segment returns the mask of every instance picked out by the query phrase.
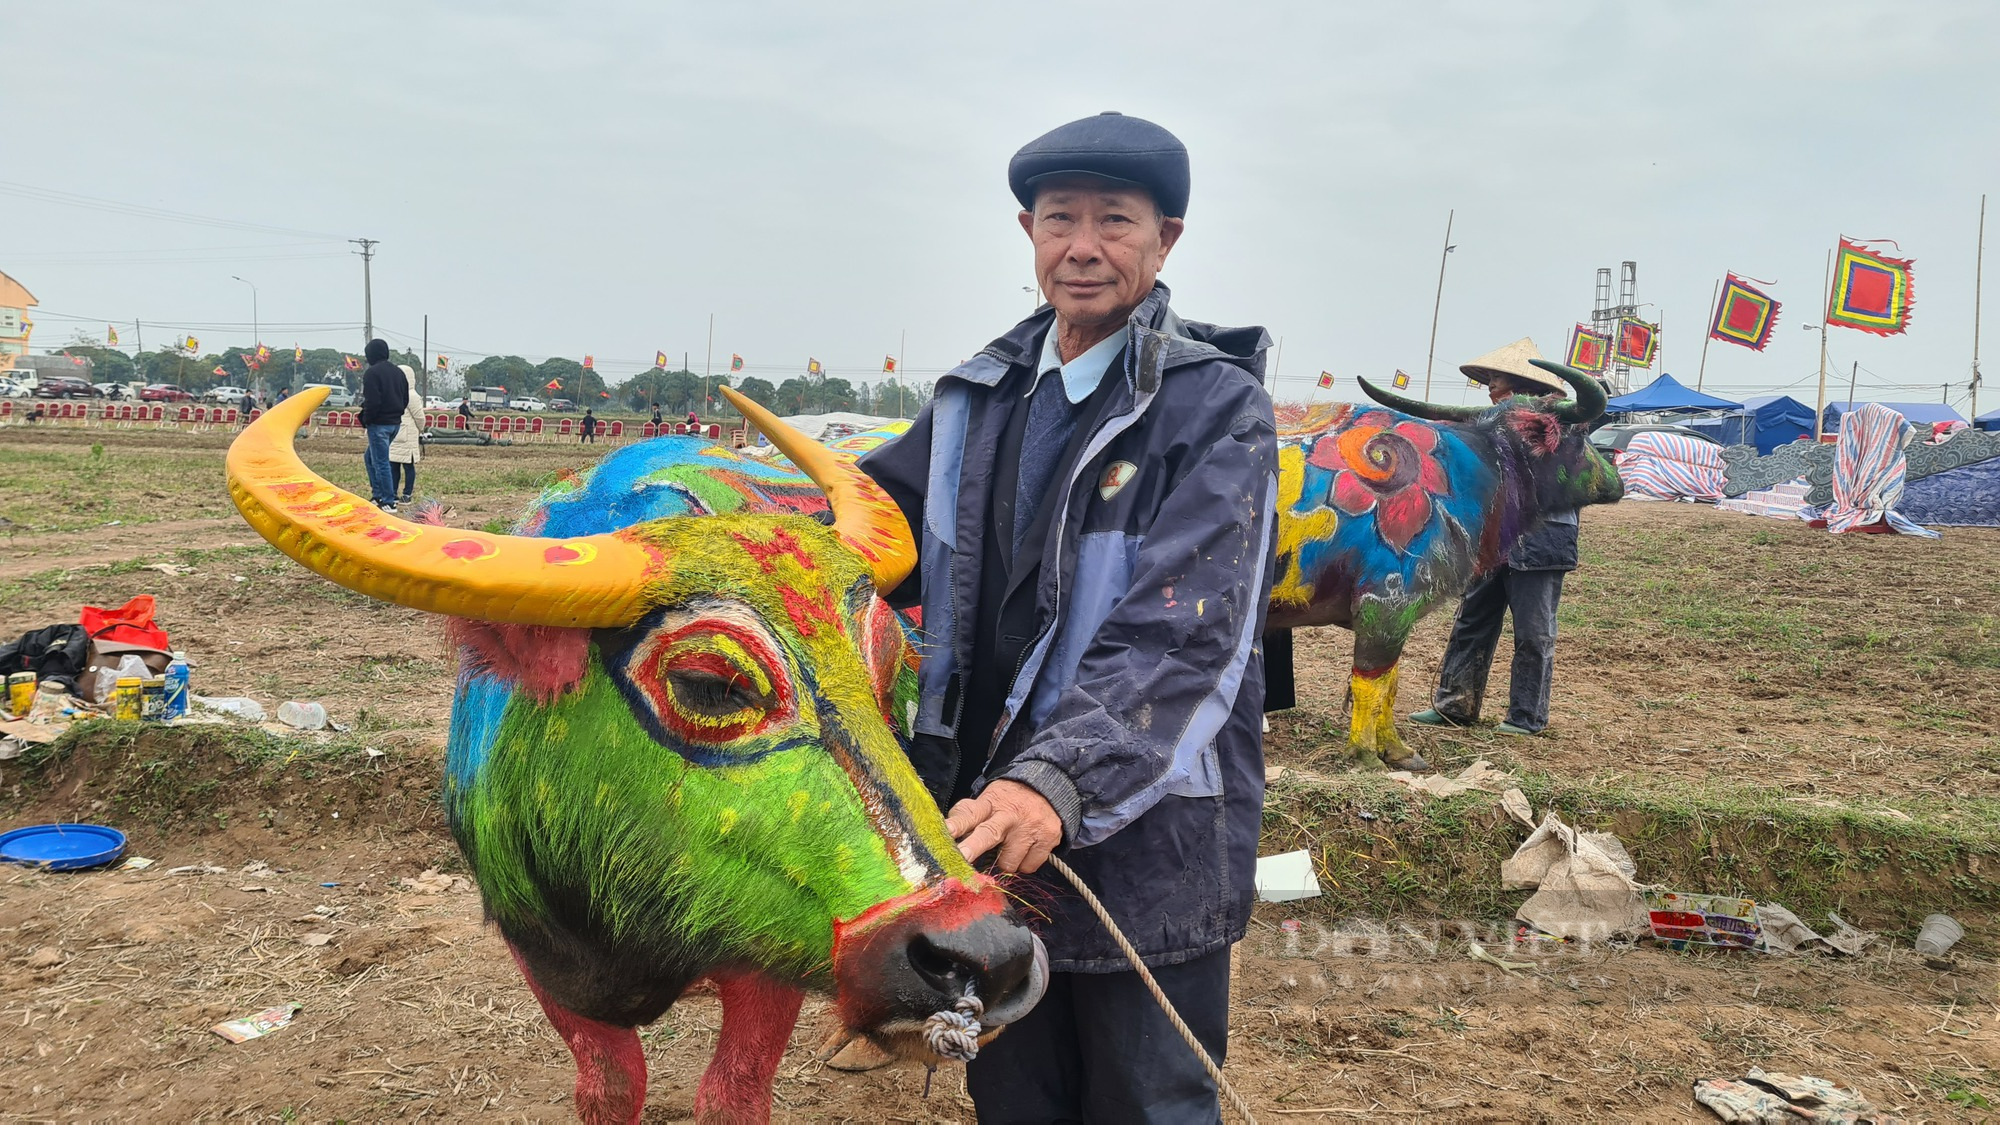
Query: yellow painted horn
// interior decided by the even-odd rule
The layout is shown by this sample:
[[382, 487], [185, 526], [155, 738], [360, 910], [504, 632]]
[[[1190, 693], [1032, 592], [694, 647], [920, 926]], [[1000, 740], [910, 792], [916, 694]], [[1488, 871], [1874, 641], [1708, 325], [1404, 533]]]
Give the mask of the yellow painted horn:
[[779, 420], [762, 406], [727, 387], [721, 389], [727, 400], [825, 493], [834, 516], [833, 531], [868, 563], [877, 590], [886, 593], [896, 588], [917, 565], [917, 547], [901, 509], [866, 473]]
[[315, 387], [272, 406], [233, 441], [226, 461], [231, 499], [249, 524], [284, 554], [339, 585], [377, 599], [416, 609], [494, 622], [567, 627], [616, 627], [635, 623], [649, 605], [648, 588], [670, 576], [667, 554], [626, 531], [565, 540], [493, 534], [403, 521], [315, 474], [295, 454], [293, 436], [330, 391]]

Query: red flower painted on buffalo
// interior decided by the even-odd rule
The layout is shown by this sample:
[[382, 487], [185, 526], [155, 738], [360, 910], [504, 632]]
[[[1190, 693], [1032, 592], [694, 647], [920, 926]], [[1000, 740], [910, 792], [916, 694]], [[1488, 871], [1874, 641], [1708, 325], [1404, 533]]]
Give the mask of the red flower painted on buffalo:
[[1433, 495], [1450, 495], [1449, 479], [1442, 465], [1433, 457], [1438, 435], [1433, 428], [1414, 421], [1397, 421], [1387, 412], [1370, 411], [1343, 430], [1322, 436], [1314, 445], [1308, 463], [1335, 473], [1331, 493], [1331, 504], [1349, 517], [1373, 512], [1380, 537], [1399, 552], [1404, 551], [1430, 521]]

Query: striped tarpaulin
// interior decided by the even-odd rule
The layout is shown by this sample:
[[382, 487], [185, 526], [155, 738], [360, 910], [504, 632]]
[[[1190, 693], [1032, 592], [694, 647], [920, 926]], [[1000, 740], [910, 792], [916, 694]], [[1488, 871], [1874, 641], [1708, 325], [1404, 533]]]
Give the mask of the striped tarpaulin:
[[1679, 434], [1644, 432], [1633, 437], [1618, 463], [1618, 469], [1627, 493], [1667, 500], [1685, 499], [1715, 501], [1723, 497], [1725, 463], [1717, 445]]
[[1835, 454], [1831, 504], [1823, 509], [1804, 508], [1800, 517], [1809, 520], [1825, 518], [1829, 532], [1840, 533], [1886, 521], [1896, 532], [1938, 539], [1939, 533], [1916, 524], [1894, 510], [1905, 488], [1906, 458], [1903, 450], [1914, 430], [1902, 414], [1877, 403], [1867, 403], [1843, 416]]

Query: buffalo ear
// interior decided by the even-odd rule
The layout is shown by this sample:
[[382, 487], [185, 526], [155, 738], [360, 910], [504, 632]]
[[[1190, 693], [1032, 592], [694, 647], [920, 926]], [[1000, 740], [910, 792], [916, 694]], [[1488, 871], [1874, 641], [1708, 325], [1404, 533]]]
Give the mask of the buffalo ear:
[[1537, 455], [1547, 455], [1554, 452], [1560, 444], [1562, 434], [1560, 421], [1553, 415], [1536, 410], [1512, 410], [1507, 412], [1508, 424], [1530, 449]]

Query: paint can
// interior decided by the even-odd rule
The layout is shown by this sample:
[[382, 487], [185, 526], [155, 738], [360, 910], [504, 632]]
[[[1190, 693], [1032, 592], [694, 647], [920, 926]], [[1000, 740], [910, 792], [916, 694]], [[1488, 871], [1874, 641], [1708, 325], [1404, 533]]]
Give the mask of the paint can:
[[25, 671], [11, 674], [7, 678], [7, 709], [16, 716], [26, 716], [33, 705], [37, 682], [36, 673]]
[[113, 718], [121, 720], [137, 720], [142, 717], [143, 697], [143, 679], [139, 677], [121, 677], [116, 680], [112, 698], [113, 708]]

